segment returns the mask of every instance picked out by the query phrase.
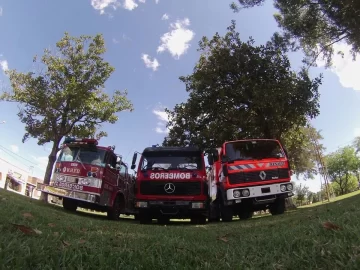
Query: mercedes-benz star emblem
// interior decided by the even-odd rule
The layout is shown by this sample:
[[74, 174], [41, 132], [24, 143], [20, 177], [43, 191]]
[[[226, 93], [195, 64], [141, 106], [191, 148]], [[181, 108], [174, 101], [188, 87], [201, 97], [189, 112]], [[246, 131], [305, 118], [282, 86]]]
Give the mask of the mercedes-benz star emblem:
[[259, 175], [261, 179], [261, 180], [265, 180], [266, 176], [266, 173], [263, 171], [261, 171]]
[[175, 185], [171, 183], [166, 183], [168, 184], [165, 184], [164, 188], [165, 192], [169, 194], [174, 192], [175, 190]]

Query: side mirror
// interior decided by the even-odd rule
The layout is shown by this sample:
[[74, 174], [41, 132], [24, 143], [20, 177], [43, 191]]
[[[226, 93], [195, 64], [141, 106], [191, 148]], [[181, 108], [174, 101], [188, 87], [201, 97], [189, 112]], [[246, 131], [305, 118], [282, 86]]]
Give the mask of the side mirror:
[[135, 165], [137, 157], [137, 153], [134, 153], [132, 161], [131, 169], [135, 169], [136, 165]]

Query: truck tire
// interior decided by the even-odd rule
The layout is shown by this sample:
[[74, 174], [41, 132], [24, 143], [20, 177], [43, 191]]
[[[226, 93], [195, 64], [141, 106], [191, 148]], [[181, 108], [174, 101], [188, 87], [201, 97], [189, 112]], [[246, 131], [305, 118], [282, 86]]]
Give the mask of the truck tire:
[[233, 208], [231, 206], [227, 206], [223, 204], [222, 203], [220, 208], [221, 212], [221, 218], [223, 222], [231, 222], [233, 218]]
[[283, 198], [279, 198], [271, 205], [269, 210], [272, 215], [280, 215], [284, 213], [285, 211], [285, 199]]
[[63, 200], [62, 204], [64, 209], [68, 211], [75, 212], [77, 209], [77, 202], [75, 200], [68, 198], [63, 198]]
[[211, 202], [210, 205], [208, 213], [208, 222], [219, 222], [220, 220], [220, 209], [219, 205], [215, 200], [212, 204]]
[[120, 215], [124, 204], [123, 205], [123, 201], [121, 197], [121, 196], [118, 195], [115, 199], [112, 207], [109, 207], [107, 211], [107, 218], [110, 220], [118, 220], [120, 219]]

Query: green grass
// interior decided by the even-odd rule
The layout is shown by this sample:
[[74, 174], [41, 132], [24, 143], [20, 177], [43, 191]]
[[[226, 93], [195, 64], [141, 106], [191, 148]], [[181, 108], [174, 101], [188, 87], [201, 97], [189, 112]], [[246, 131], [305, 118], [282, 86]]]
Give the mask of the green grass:
[[[198, 226], [183, 222], [175, 222], [166, 226], [160, 226], [155, 223], [151, 225], [140, 225], [128, 218], [117, 222], [107, 220], [104, 216], [79, 212], [75, 214], [67, 213], [61, 207], [47, 205], [23, 196], [0, 190], [0, 255], [1, 269], [333, 269], [360, 269], [360, 196], [355, 196], [320, 206], [293, 211], [277, 217], [269, 216], [256, 218], [246, 221], [235, 221], [231, 223], [210, 224]], [[11, 223], [24, 225], [42, 232], [31, 234], [24, 233]], [[324, 228], [323, 224], [328, 221], [338, 226], [340, 230], [331, 230]]]
[[319, 202], [309, 205], [305, 205], [298, 208], [305, 208], [317, 206], [322, 205], [333, 202], [339, 201], [344, 199], [352, 197], [360, 194], [360, 190], [358, 191], [353, 192], [340, 196], [338, 196], [334, 198], [330, 199], [330, 202], [327, 200], [322, 201], [324, 202]]

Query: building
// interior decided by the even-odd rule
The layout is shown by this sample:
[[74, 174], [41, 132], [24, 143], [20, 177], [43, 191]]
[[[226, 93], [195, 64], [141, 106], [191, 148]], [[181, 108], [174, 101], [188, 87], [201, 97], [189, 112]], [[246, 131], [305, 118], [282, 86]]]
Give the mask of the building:
[[32, 198], [39, 199], [41, 192], [36, 190], [36, 182], [43, 182], [43, 180], [29, 175], [30, 172], [14, 164], [13, 164], [2, 158], [0, 158], [0, 188], [1, 188], [23, 195], [28, 196]]

